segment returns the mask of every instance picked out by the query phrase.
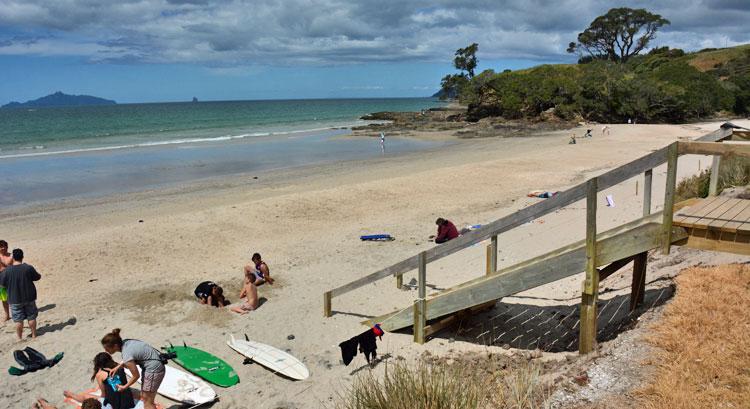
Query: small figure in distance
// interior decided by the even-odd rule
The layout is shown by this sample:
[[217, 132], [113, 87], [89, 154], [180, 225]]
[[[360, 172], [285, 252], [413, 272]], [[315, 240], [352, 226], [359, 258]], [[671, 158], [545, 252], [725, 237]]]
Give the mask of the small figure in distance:
[[244, 267], [244, 271], [245, 275], [252, 273], [256, 275], [256, 279], [254, 283], [256, 286], [260, 286], [266, 282], [271, 285], [273, 285], [275, 280], [270, 276], [270, 270], [267, 265], [262, 259], [261, 255], [258, 253], [254, 253], [251, 259], [253, 264], [248, 264]]
[[216, 307], [224, 307], [230, 303], [225, 298], [223, 294], [223, 289], [217, 284], [211, 281], [204, 281], [197, 286], [194, 292], [200, 303]]
[[576, 140], [575, 134], [572, 134], [568, 143], [569, 144], [575, 144], [577, 143]]
[[589, 138], [591, 138], [593, 136], [592, 131], [591, 129], [587, 129], [585, 134], [584, 137]]
[[435, 243], [440, 244], [456, 238], [459, 236], [458, 230], [452, 222], [446, 219], [438, 218], [436, 221], [436, 225], [438, 226], [437, 235], [435, 238]]
[[606, 135], [610, 135], [610, 127], [607, 125], [606, 125], [601, 128], [601, 130], [602, 136]]
[[241, 314], [245, 314], [256, 309], [259, 305], [259, 301], [257, 293], [257, 288], [255, 284], [258, 280], [254, 272], [246, 272], [245, 275], [244, 285], [239, 295], [240, 301], [239, 303], [231, 307], [231, 311]]

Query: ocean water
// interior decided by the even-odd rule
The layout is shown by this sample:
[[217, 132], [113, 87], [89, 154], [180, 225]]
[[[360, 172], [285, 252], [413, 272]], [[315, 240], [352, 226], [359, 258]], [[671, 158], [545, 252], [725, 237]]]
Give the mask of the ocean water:
[[229, 140], [298, 132], [305, 132], [364, 124], [358, 118], [364, 114], [381, 111], [414, 111], [442, 105], [438, 100], [422, 98], [394, 98], [390, 99], [340, 99], [253, 101], [233, 101], [177, 103], [126, 104], [107, 106], [22, 109], [0, 109], [0, 158], [19, 155], [42, 155], [91, 149], [117, 149], [166, 144], [175, 144]]
[[156, 190], [201, 180], [217, 180], [236, 175], [255, 175], [280, 169], [341, 161], [348, 161], [395, 155], [437, 147], [440, 143], [388, 136], [384, 147], [378, 138], [342, 138], [351, 131], [347, 127], [365, 123], [357, 119], [363, 114], [380, 111], [415, 111], [441, 105], [438, 101], [426, 99], [353, 99], [345, 100], [258, 101], [117, 105], [98, 107], [19, 109], [0, 109], [0, 205], [0, 211], [21, 208], [30, 205], [84, 197], [95, 197], [121, 193]]

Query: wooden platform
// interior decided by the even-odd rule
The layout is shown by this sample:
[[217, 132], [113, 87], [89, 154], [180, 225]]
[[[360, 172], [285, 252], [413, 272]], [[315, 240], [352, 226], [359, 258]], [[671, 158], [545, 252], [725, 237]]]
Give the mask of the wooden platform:
[[677, 211], [672, 224], [685, 228], [688, 234], [686, 246], [699, 249], [728, 252], [745, 255], [750, 255], [750, 200], [715, 196], [702, 199], [690, 206]]

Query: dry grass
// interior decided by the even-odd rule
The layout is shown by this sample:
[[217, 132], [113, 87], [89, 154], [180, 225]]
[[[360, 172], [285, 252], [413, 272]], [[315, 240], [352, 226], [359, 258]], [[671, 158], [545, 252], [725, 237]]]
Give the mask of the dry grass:
[[677, 278], [678, 288], [675, 300], [666, 308], [663, 320], [656, 325], [653, 336], [648, 339], [659, 349], [656, 355], [657, 372], [651, 383], [637, 392], [637, 408], [750, 408], [750, 304], [750, 266], [734, 264], [709, 268], [693, 268], [683, 271]]
[[471, 366], [459, 363], [451, 364], [434, 362], [422, 363], [415, 367], [400, 363], [387, 365], [382, 380], [370, 371], [358, 375], [350, 388], [339, 397], [336, 407], [341, 409], [545, 409], [552, 389], [541, 380], [541, 368], [535, 364], [525, 363], [513, 368], [491, 374]]
[[[746, 186], [750, 184], [750, 159], [739, 157], [729, 157], [721, 161], [719, 173], [718, 188], [719, 193], [725, 188]], [[677, 185], [676, 192], [676, 200], [677, 202], [696, 197], [706, 197], [708, 194], [711, 171], [707, 170], [697, 175], [684, 179]]]

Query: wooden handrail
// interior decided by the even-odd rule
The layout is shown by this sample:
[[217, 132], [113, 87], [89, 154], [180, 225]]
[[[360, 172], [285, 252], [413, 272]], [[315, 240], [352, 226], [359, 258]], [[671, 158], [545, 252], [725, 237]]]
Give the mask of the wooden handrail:
[[[586, 197], [587, 189], [587, 182], [583, 182], [546, 200], [527, 207], [501, 218], [439, 246], [432, 247], [424, 252], [424, 256], [428, 264], [473, 245], [576, 202]], [[607, 172], [597, 177], [599, 191], [607, 189], [637, 175], [650, 170], [667, 162], [669, 146], [658, 150]], [[419, 264], [419, 253], [378, 271], [352, 281], [324, 293], [324, 316], [331, 316], [331, 299], [386, 277], [402, 274], [417, 268]], [[701, 142], [714, 142], [724, 140], [732, 135], [732, 128], [721, 128], [696, 139]], [[688, 149], [683, 153], [691, 153], [695, 151], [701, 151], [715, 144], [705, 144], [689, 145], [696, 142], [679, 142]], [[736, 144], [726, 145], [736, 147]]]

